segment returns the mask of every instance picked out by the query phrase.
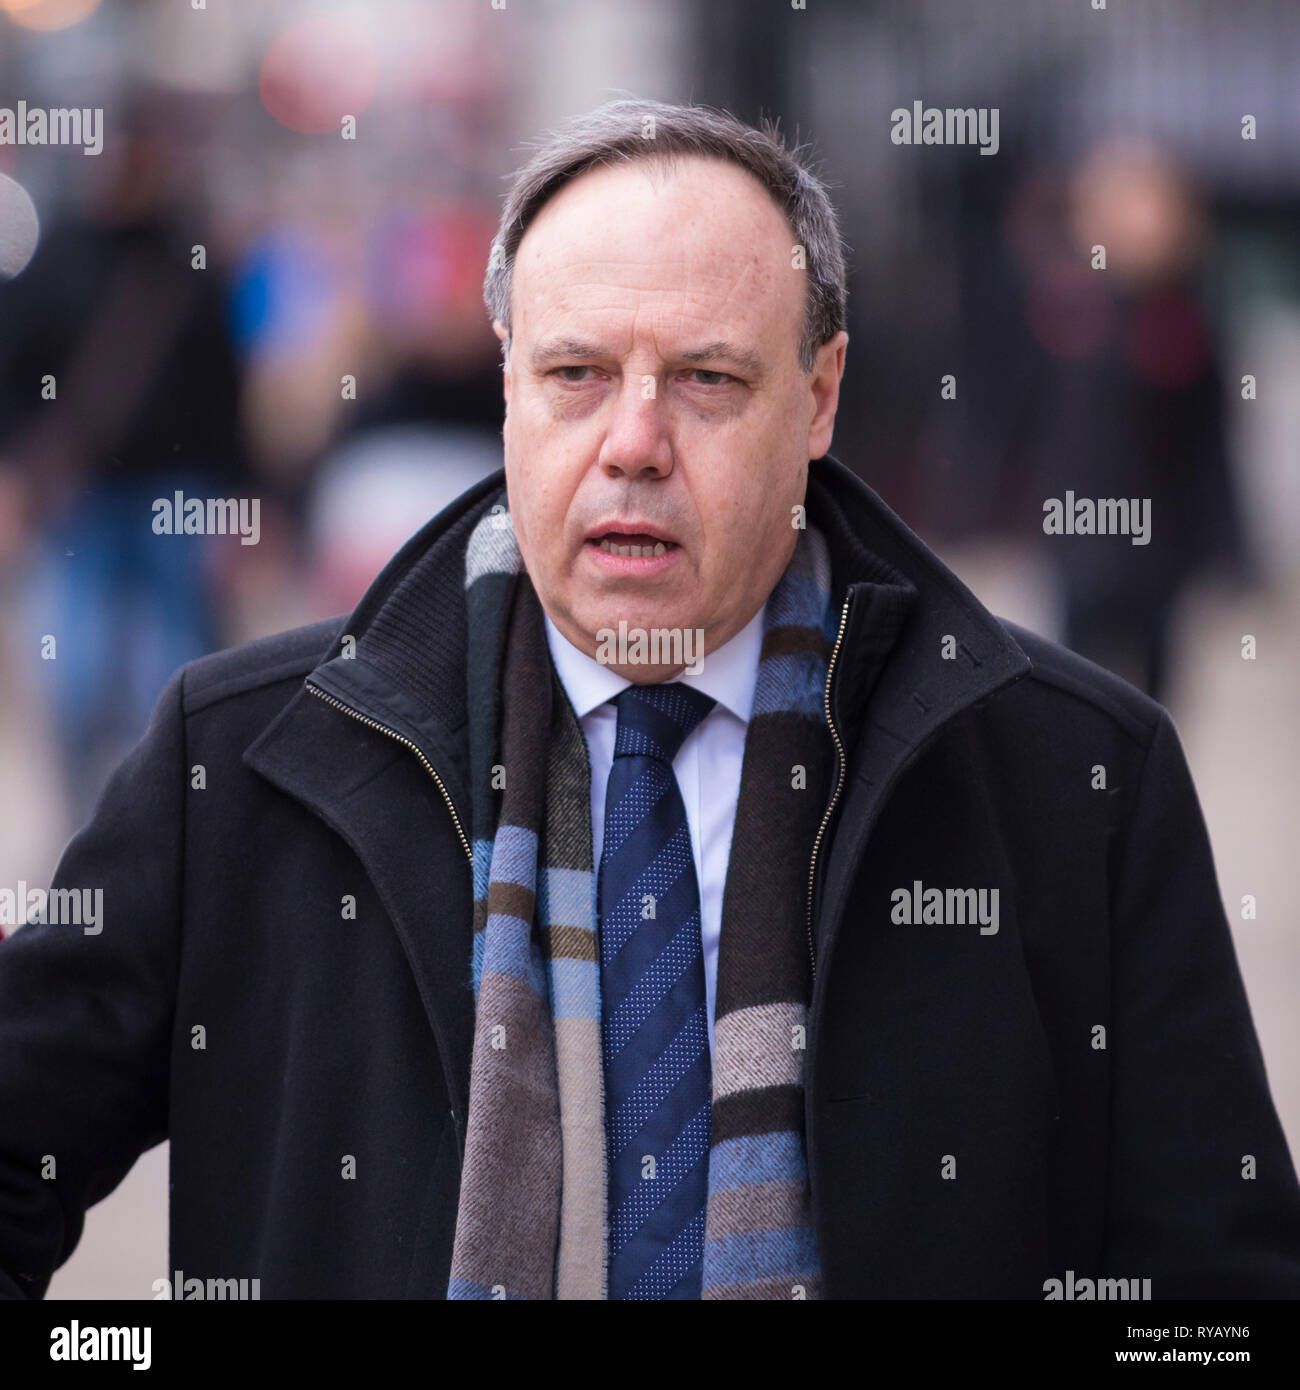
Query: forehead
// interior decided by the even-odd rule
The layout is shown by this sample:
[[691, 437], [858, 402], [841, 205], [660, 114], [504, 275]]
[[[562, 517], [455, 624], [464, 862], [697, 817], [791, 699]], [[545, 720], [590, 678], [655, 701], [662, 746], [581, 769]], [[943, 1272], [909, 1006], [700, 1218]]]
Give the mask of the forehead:
[[647, 325], [653, 330], [712, 325], [711, 338], [726, 336], [717, 329], [743, 327], [755, 335], [799, 333], [806, 288], [804, 273], [793, 266], [794, 235], [768, 192], [754, 176], [727, 161], [688, 157], [670, 162], [639, 160], [589, 170], [562, 188], [540, 211], [517, 248], [512, 275], [512, 332], [519, 337], [580, 318], [616, 330]]

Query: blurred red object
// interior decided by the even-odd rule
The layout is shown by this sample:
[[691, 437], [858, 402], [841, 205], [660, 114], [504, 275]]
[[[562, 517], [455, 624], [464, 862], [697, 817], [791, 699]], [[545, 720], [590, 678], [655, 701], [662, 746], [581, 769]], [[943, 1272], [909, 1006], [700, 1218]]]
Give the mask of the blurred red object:
[[378, 60], [372, 38], [362, 27], [339, 18], [319, 18], [305, 21], [283, 32], [270, 44], [260, 69], [259, 88], [262, 104], [274, 118], [289, 129], [306, 134], [338, 133], [343, 115], [359, 115], [373, 100], [377, 84]]

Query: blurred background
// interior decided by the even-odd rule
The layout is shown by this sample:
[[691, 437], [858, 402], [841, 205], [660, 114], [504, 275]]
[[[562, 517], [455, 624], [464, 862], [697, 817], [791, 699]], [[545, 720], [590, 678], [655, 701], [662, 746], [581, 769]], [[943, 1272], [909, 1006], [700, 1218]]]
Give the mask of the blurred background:
[[[811, 142], [836, 197], [850, 250], [850, 350], [834, 447], [996, 612], [1060, 639], [1154, 694], [1173, 713], [1197, 782], [1269, 1074], [1293, 1153], [1300, 1149], [1300, 887], [1292, 870], [1300, 750], [1300, 6], [1287, 0], [931, 0], [562, 0], [357, 0], [347, 3], [0, 0], [0, 106], [103, 108], [103, 150], [0, 143], [0, 885], [43, 885], [175, 666], [204, 652], [351, 608], [390, 555], [441, 506], [499, 465], [500, 371], [480, 289], [503, 188], [531, 136], [613, 95], [708, 102]], [[166, 1144], [145, 1155], [119, 1189], [89, 1214], [82, 1244], [53, 1281], [50, 1297], [148, 1298], [166, 1270]], [[1151, 542], [1043, 535], [1043, 502], [1065, 495], [1151, 499]], [[999, 150], [891, 143], [891, 111], [923, 105], [999, 109]], [[259, 498], [261, 536], [158, 536], [150, 506], [175, 495]]]

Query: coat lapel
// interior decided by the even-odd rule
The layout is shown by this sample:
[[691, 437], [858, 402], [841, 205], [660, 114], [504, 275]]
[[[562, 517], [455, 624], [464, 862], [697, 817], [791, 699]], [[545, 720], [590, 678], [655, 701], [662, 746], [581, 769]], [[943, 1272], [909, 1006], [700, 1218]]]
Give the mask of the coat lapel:
[[1029, 659], [995, 618], [861, 480], [830, 458], [817, 461], [810, 471], [809, 510], [824, 528], [851, 608], [842, 643], [847, 658], [832, 687], [832, 708], [838, 726], [853, 731], [847, 750], [847, 767], [814, 926], [818, 969], [813, 1002], [814, 1031], [824, 979], [856, 867], [883, 804], [899, 775], [947, 723], [988, 695], [1029, 673]]
[[504, 475], [499, 471], [462, 495], [416, 534], [389, 563], [345, 622], [328, 655], [243, 756], [246, 764], [327, 823], [358, 855], [388, 912], [411, 967], [424, 1008], [438, 1044], [462, 1155], [467, 1112], [473, 1035], [472, 950], [472, 872], [466, 846], [469, 829], [466, 650], [469, 639], [464, 598], [465, 545], [481, 512], [502, 494]]
[[463, 1150], [473, 1032], [473, 999], [469, 975], [472, 941], [472, 873], [441, 793], [410, 749], [333, 708], [304, 687], [245, 753], [243, 762], [327, 823], [357, 855], [390, 917], [409, 962], [441, 1056], [458, 1135]]

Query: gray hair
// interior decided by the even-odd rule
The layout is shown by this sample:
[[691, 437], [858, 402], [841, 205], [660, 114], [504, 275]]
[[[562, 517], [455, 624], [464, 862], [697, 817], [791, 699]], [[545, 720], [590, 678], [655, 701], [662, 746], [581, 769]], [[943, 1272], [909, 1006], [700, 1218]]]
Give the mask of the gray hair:
[[797, 245], [803, 249], [809, 279], [799, 360], [804, 372], [812, 371], [818, 348], [846, 326], [846, 275], [844, 250], [838, 220], [825, 184], [806, 161], [806, 147], [787, 148], [775, 123], [765, 119], [757, 129], [720, 110], [694, 105], [671, 105], [645, 100], [620, 99], [599, 106], [536, 143], [532, 157], [513, 177], [490, 256], [483, 294], [490, 314], [509, 331], [512, 272], [515, 254], [527, 229], [546, 202], [565, 185], [588, 170], [622, 161], [698, 156], [724, 159], [755, 175], [786, 218]]

